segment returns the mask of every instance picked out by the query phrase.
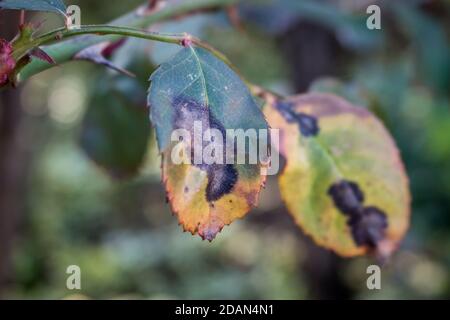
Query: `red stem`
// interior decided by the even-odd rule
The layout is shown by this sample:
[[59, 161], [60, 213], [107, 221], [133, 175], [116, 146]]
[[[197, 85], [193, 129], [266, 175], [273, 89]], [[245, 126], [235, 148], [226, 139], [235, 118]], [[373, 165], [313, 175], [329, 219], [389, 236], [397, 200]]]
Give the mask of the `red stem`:
[[24, 25], [25, 21], [25, 10], [21, 10], [20, 13], [20, 26]]
[[159, 1], [160, 0], [149, 0], [149, 3], [148, 8], [151, 10], [155, 9]]

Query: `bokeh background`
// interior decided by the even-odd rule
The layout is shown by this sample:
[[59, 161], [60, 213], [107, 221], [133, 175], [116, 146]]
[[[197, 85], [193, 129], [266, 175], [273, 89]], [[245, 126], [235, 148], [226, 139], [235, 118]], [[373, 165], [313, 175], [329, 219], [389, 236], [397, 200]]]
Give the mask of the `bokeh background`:
[[[428, 0], [381, 1], [351, 0], [260, 0], [241, 2], [238, 9], [240, 23], [231, 24], [225, 12], [208, 12], [153, 26], [153, 30], [169, 32], [188, 31], [208, 41], [228, 55], [249, 80], [283, 94], [301, 93], [309, 90], [334, 92], [372, 111], [380, 117], [397, 141], [410, 178], [413, 198], [411, 227], [400, 249], [382, 270], [382, 290], [369, 291], [366, 286], [366, 267], [376, 261], [369, 258], [343, 259], [317, 246], [297, 228], [281, 202], [275, 179], [271, 179], [262, 195], [260, 207], [225, 229], [212, 244], [183, 232], [169, 209], [160, 180], [159, 161], [145, 106], [147, 80], [153, 69], [177, 50], [175, 46], [130, 40], [111, 58], [118, 64], [137, 74], [135, 80], [86, 62], [73, 62], [39, 74], [17, 89], [0, 92], [0, 297], [5, 298], [85, 298], [266, 299], [375, 299], [450, 298], [450, 1]], [[143, 1], [95, 0], [72, 1], [82, 7], [82, 24], [104, 23], [132, 9]], [[372, 3], [382, 7], [382, 31], [370, 31], [365, 27], [366, 9]], [[3, 11], [0, 15], [0, 35], [10, 39], [17, 30], [17, 12]], [[66, 267], [75, 264], [82, 269], [82, 291], [69, 291], [66, 287]], [[58, 18], [51, 15], [34, 14], [26, 16], [33, 21], [45, 21], [46, 28], [59, 24]]]

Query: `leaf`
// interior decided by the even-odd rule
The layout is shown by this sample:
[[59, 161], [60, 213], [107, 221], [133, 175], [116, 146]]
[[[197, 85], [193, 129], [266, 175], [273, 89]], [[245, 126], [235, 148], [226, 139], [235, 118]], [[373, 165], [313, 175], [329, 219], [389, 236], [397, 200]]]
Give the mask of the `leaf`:
[[30, 55], [39, 59], [43, 61], [45, 61], [51, 64], [55, 64], [55, 62], [52, 57], [49, 56], [45, 51], [38, 47], [34, 47], [30, 52]]
[[134, 74], [125, 69], [118, 66], [113, 63], [105, 57], [108, 56], [116, 50], [124, 43], [120, 40], [116, 42], [102, 42], [91, 46], [84, 49], [77, 53], [74, 57], [75, 60], [84, 60], [92, 62], [96, 64], [102, 65], [125, 75], [132, 77], [134, 77]]
[[29, 10], [32, 11], [42, 11], [53, 12], [65, 15], [66, 10], [66, 6], [62, 0], [0, 0], [0, 8], [3, 9]]
[[150, 126], [145, 106], [145, 90], [140, 91], [136, 89], [140, 86], [135, 79], [124, 78], [113, 80], [109, 78], [100, 78], [93, 97], [83, 120], [81, 139], [81, 147], [93, 161], [103, 167], [115, 178], [127, 178], [136, 173], [143, 162], [148, 148], [148, 143], [150, 136]]
[[365, 109], [357, 107], [334, 95], [313, 93], [292, 97], [272, 104], [265, 108], [265, 114], [272, 128], [279, 128], [281, 132], [280, 152], [286, 159], [286, 165], [279, 179], [282, 196], [296, 222], [321, 246], [330, 249], [343, 256], [357, 256], [374, 250], [382, 256], [388, 256], [403, 237], [409, 225], [410, 196], [407, 177], [398, 151], [391, 137], [382, 124], [369, 112]]
[[[161, 65], [152, 76], [148, 99], [151, 110], [151, 119], [156, 129], [158, 144], [162, 157], [163, 180], [172, 209], [178, 216], [179, 221], [185, 230], [211, 241], [222, 228], [236, 219], [244, 216], [252, 207], [256, 206], [261, 186], [265, 180], [265, 176], [261, 174], [262, 164], [238, 164], [234, 161], [228, 164], [196, 162], [190, 150], [188, 141], [172, 142], [170, 138], [173, 131], [177, 129], [185, 129], [193, 138], [195, 121], [200, 124], [200, 130], [215, 129], [224, 136], [227, 129], [268, 129], [264, 117], [244, 83], [228, 66], [203, 49], [191, 47], [186, 47], [169, 61]], [[217, 148], [217, 155], [222, 157], [225, 149], [222, 139], [210, 139], [206, 141], [192, 144], [196, 148], [206, 147]], [[188, 163], [176, 164], [172, 156], [172, 151], [181, 150]], [[251, 139], [247, 147], [258, 142]], [[239, 157], [239, 153], [234, 153], [235, 159]]]

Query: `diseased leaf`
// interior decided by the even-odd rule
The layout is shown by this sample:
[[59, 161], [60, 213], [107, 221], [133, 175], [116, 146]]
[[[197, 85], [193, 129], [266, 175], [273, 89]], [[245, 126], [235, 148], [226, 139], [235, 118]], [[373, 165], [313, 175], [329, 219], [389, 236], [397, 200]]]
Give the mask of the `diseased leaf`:
[[[256, 206], [260, 189], [266, 177], [260, 173], [263, 166], [259, 161], [253, 164], [238, 164], [239, 153], [234, 152], [234, 162], [227, 163], [224, 155], [227, 149], [225, 142], [218, 138], [209, 138], [197, 141], [171, 141], [171, 133], [177, 129], [184, 129], [193, 139], [198, 136], [194, 128], [196, 122], [204, 134], [209, 129], [214, 129], [225, 138], [228, 129], [256, 130], [268, 128], [264, 117], [244, 83], [228, 66], [203, 49], [191, 47], [186, 47], [168, 62], [162, 64], [152, 76], [148, 100], [151, 111], [151, 119], [156, 129], [159, 149], [163, 157], [163, 179], [171, 206], [185, 230], [211, 241], [222, 228], [236, 219], [244, 216], [252, 207]], [[191, 144], [195, 148], [203, 148], [204, 153], [214, 150], [210, 153], [222, 159], [222, 162], [205, 163], [196, 161], [196, 152], [190, 149]], [[180, 164], [173, 159], [173, 153], [182, 155], [185, 162]], [[250, 145], [259, 142], [250, 138], [246, 150], [250, 150]]]
[[365, 109], [357, 107], [334, 95], [313, 93], [292, 97], [265, 107], [265, 114], [272, 128], [279, 128], [281, 132], [280, 152], [286, 159], [286, 165], [279, 179], [282, 196], [295, 220], [319, 245], [330, 249], [343, 256], [351, 256], [360, 255], [374, 250], [383, 256], [389, 255], [405, 234], [409, 223], [410, 197], [407, 178], [398, 150], [386, 129], [372, 114]]
[[66, 10], [66, 6], [62, 0], [0, 0], [0, 8], [3, 9], [29, 10], [32, 11], [42, 11], [53, 12], [65, 15]]

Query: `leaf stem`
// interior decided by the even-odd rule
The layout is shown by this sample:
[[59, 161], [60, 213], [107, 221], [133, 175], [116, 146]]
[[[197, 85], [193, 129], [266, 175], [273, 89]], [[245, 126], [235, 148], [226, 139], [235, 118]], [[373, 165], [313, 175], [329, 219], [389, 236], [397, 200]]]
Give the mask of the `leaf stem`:
[[24, 24], [25, 22], [25, 10], [21, 10], [20, 12], [19, 25], [20, 26]]
[[145, 31], [129, 27], [108, 25], [85, 25], [75, 29], [60, 28], [42, 35], [36, 38], [27, 45], [27, 48], [21, 48], [20, 52], [27, 51], [35, 47], [51, 44], [66, 39], [77, 36], [89, 34], [98, 35], [112, 35], [139, 38], [149, 40], [162, 42], [181, 45], [184, 46], [191, 44], [203, 48], [207, 50], [232, 68], [236, 70], [236, 69], [225, 55], [210, 45], [187, 33], [162, 33]]
[[[17, 51], [17, 55], [21, 55], [31, 49], [37, 47], [51, 44], [74, 37], [84, 35], [98, 35], [102, 36], [107, 35], [131, 37], [180, 45], [182, 46], [193, 45], [206, 49], [236, 72], [238, 73], [237, 69], [224, 54], [210, 45], [187, 33], [166, 33], [152, 32], [124, 26], [104, 25], [85, 25], [75, 29], [68, 29], [64, 27], [46, 33], [34, 39], [24, 47]], [[20, 57], [16, 56], [17, 60]]]
[[224, 54], [209, 44], [187, 33], [165, 33], [151, 32], [129, 27], [109, 25], [85, 25], [75, 29], [60, 28], [39, 36], [27, 45], [27, 48], [21, 48], [20, 52], [26, 52], [32, 48], [50, 44], [66, 39], [78, 36], [91, 34], [105, 36], [103, 35], [131, 37], [174, 44], [185, 46], [193, 45], [202, 48], [208, 51], [226, 64], [238, 74], [250, 89], [254, 95], [261, 95], [268, 91], [249, 82], [239, 72], [239, 71]]
[[139, 38], [157, 41], [177, 44], [181, 44], [181, 42], [186, 36], [186, 34], [169, 34], [145, 31], [129, 27], [106, 25], [85, 25], [75, 29], [60, 28], [42, 35], [30, 42], [30, 46], [34, 47], [38, 46], [51, 44], [66, 39], [77, 36], [89, 34], [98, 35], [114, 35]]
[[[127, 26], [109, 25], [85, 25], [72, 29], [64, 27], [54, 30], [39, 36], [31, 41], [24, 47], [17, 51], [18, 55], [22, 54], [33, 48], [45, 45], [50, 45], [56, 43], [63, 45], [62, 40], [84, 35], [93, 35], [108, 36], [107, 41], [119, 40], [122, 37], [131, 37], [174, 44], [185, 46], [194, 45], [202, 48], [208, 51], [226, 64], [240, 76], [252, 92], [257, 95], [267, 91], [249, 82], [240, 74], [238, 70], [223, 53], [216, 49], [214, 47], [187, 33], [164, 33], [152, 32]], [[64, 55], [64, 62], [71, 59]], [[16, 59], [20, 58], [17, 56]]]

